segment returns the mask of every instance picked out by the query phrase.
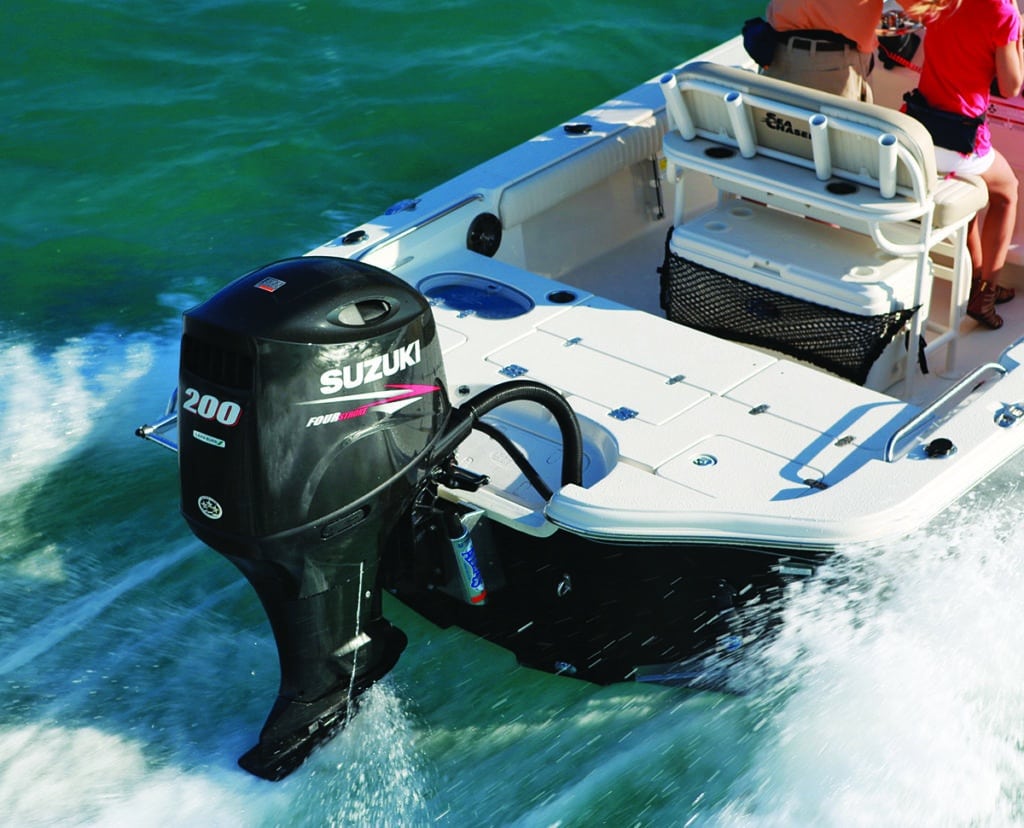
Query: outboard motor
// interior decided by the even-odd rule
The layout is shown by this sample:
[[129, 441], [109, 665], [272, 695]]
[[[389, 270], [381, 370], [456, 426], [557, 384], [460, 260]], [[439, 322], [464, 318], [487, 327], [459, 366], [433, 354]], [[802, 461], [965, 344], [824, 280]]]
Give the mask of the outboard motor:
[[406, 644], [406, 636], [382, 617], [379, 571], [381, 553], [397, 540], [430, 467], [432, 452], [450, 417], [441, 353], [429, 304], [417, 291], [389, 273], [364, 263], [330, 257], [300, 257], [275, 263], [243, 276], [185, 315], [179, 379], [179, 453], [182, 512], [194, 534], [237, 566], [254, 587], [271, 623], [280, 661], [280, 689], [256, 745], [239, 759], [240, 766], [261, 777], [278, 780], [297, 768], [314, 747], [343, 725], [355, 698], [392, 668]]

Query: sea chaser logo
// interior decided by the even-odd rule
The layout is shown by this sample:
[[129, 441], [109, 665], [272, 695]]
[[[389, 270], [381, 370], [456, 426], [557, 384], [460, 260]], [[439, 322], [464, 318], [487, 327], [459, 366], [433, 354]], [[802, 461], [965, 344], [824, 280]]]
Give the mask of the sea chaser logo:
[[320, 376], [321, 393], [325, 395], [335, 394], [344, 389], [355, 389], [365, 384], [378, 381], [414, 366], [421, 361], [421, 342], [417, 340], [402, 348], [396, 349], [387, 354], [373, 357], [341, 368], [328, 370]]
[[792, 121], [775, 113], [768, 111], [765, 116], [764, 122], [768, 129], [778, 132], [794, 135], [803, 138], [810, 139], [810, 133], [805, 129], [795, 127]]

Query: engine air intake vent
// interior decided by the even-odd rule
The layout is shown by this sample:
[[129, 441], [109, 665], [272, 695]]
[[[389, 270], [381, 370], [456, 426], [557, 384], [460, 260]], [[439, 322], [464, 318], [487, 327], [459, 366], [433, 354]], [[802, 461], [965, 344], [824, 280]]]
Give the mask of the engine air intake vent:
[[251, 389], [254, 383], [253, 362], [249, 357], [232, 352], [186, 334], [182, 337], [181, 357], [183, 369], [209, 381], [225, 387], [239, 389]]

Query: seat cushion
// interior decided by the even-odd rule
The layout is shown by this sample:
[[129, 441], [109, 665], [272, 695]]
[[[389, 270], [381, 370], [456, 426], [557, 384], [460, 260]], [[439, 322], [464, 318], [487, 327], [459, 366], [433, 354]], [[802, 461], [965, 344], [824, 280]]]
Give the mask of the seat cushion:
[[988, 191], [985, 182], [979, 176], [951, 176], [939, 180], [934, 190], [935, 210], [933, 221], [934, 227], [947, 227], [973, 215], [988, 204]]

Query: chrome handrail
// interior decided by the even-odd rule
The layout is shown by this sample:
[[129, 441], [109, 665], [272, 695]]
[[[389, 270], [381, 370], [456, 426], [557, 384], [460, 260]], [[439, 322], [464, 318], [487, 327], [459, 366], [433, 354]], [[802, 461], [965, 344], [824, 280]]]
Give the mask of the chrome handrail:
[[990, 362], [980, 366], [965, 376], [957, 383], [937, 398], [892, 434], [886, 444], [883, 456], [885, 462], [893, 462], [896, 454], [896, 444], [918, 429], [940, 409], [945, 407], [951, 400], [978, 381], [985, 374], [989, 372], [995, 372], [1001, 376], [1007, 374], [1007, 369], [1001, 363]]
[[170, 394], [166, 407], [164, 416], [153, 424], [143, 424], [136, 429], [136, 435], [143, 439], [148, 440], [175, 452], [178, 452], [178, 444], [163, 436], [163, 432], [177, 425], [177, 387]]
[[163, 436], [161, 433], [177, 423], [177, 413], [171, 413], [152, 424], [146, 424], [139, 426], [136, 430], [136, 435], [142, 438], [153, 442], [170, 450], [177, 452], [178, 448], [177, 443]]

